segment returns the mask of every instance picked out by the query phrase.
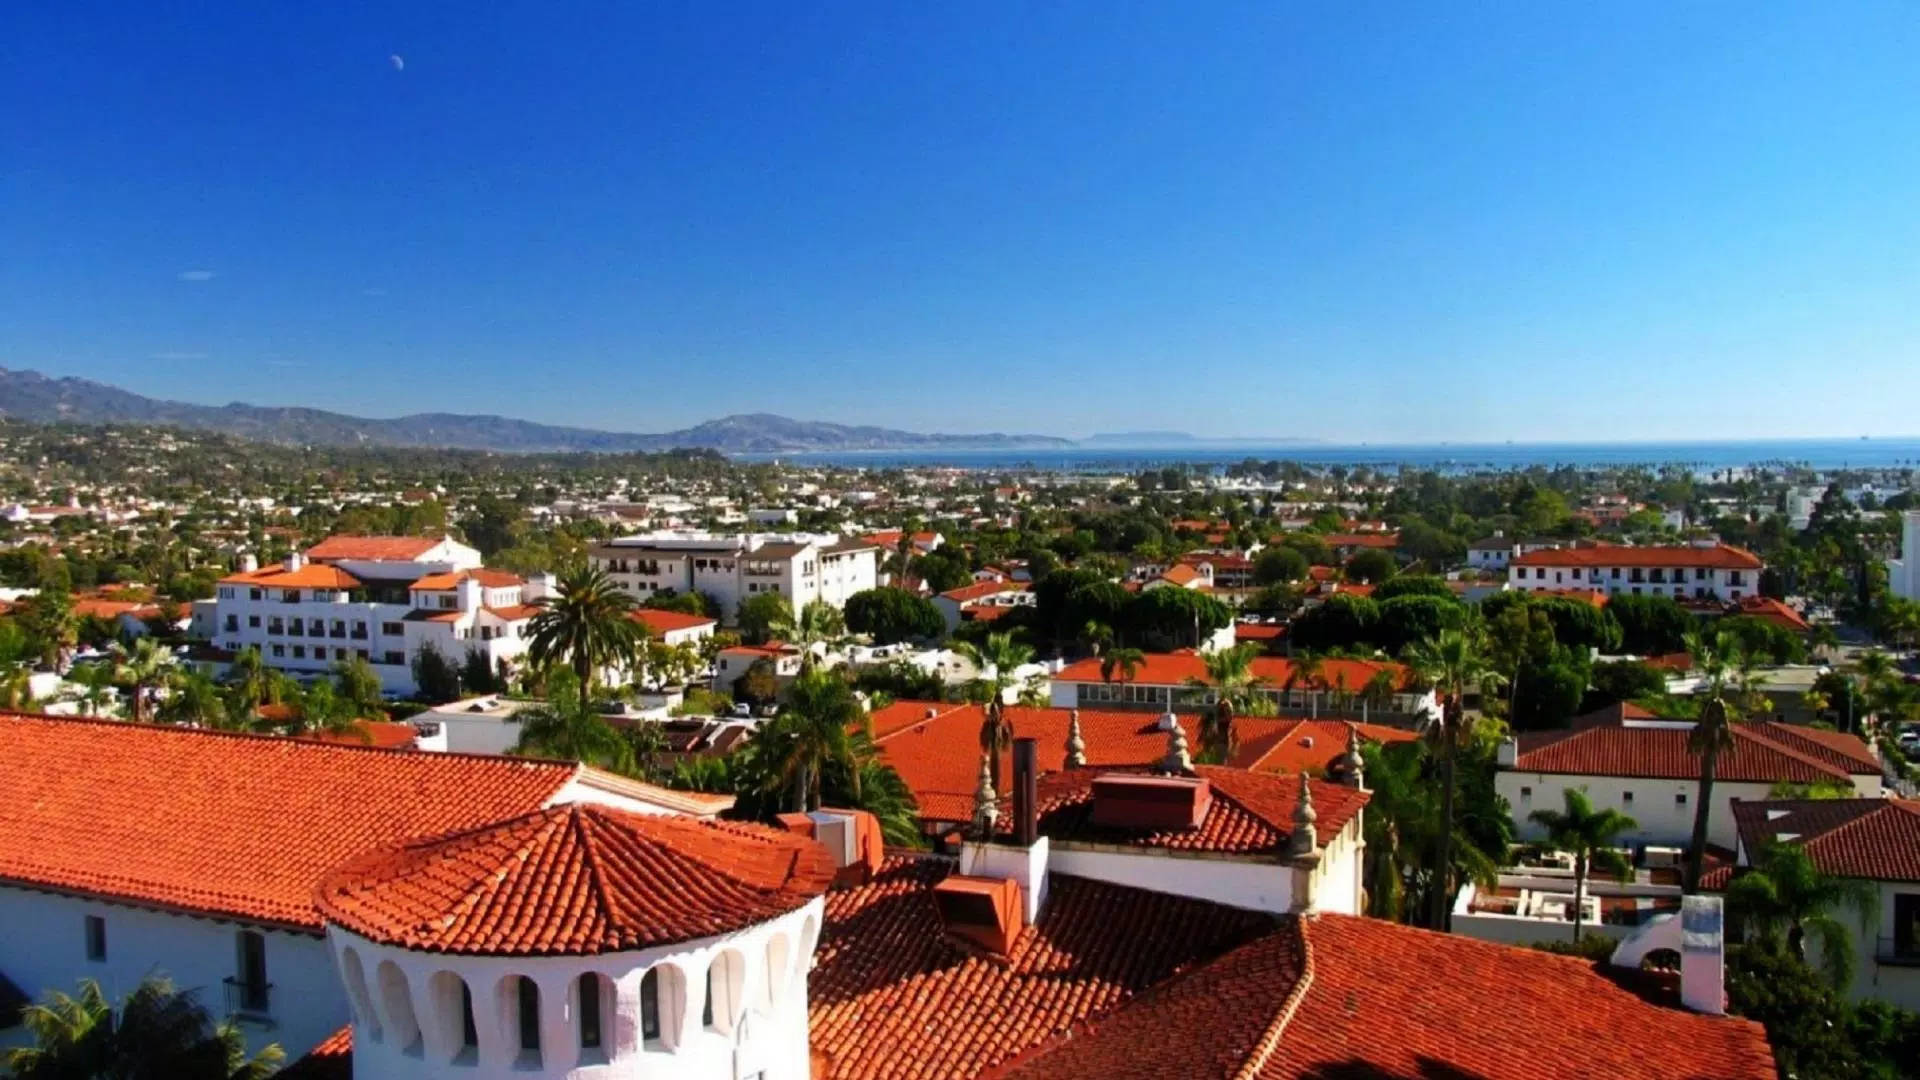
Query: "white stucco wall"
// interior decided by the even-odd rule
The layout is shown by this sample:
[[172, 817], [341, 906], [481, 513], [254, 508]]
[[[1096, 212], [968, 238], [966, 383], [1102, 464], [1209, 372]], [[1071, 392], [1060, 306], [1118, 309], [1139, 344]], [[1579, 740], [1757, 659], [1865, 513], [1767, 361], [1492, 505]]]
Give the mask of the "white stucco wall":
[[[660, 1076], [721, 1080], [759, 1076], [769, 1080], [804, 1080], [809, 1074], [807, 976], [824, 917], [824, 899], [818, 898], [790, 913], [737, 932], [654, 949], [587, 957], [493, 958], [410, 952], [376, 944], [336, 926], [329, 931], [344, 997], [353, 1000], [355, 1075], [387, 1080], [452, 1080], [456, 1078], [556, 1078], [606, 1080]], [[587, 972], [603, 977], [602, 1047], [581, 1049], [577, 985]], [[541, 1034], [537, 1061], [520, 1049], [515, 976], [531, 978], [539, 987]], [[643, 1039], [639, 988], [649, 969], [660, 968], [660, 1038]], [[702, 1019], [709, 968], [731, 955], [738, 978], [721, 977], [711, 1026]], [[477, 1047], [463, 1046], [459, 986], [449, 975], [464, 981], [472, 996]]]
[[[1622, 846], [1659, 845], [1688, 846], [1691, 839], [1699, 781], [1534, 773], [1503, 769], [1496, 776], [1496, 790], [1508, 801], [1520, 840], [1531, 841], [1545, 839], [1545, 830], [1529, 819], [1532, 810], [1564, 810], [1564, 789], [1583, 787], [1596, 807], [1619, 810], [1636, 820], [1638, 828], [1621, 836]], [[1730, 805], [1733, 799], [1752, 800], [1767, 798], [1771, 784], [1719, 781], [1713, 787], [1714, 805], [1709, 817], [1709, 842], [1732, 850], [1738, 842]], [[1523, 796], [1522, 788], [1531, 788], [1531, 796]]]
[[[248, 1020], [241, 1025], [251, 1051], [277, 1042], [293, 1061], [345, 1024], [349, 1014], [325, 939], [317, 936], [194, 917], [52, 893], [0, 886], [0, 971], [35, 999], [52, 989], [72, 993], [81, 978], [94, 978], [113, 999], [131, 990], [148, 974], [165, 973], [179, 988], [197, 990], [199, 1000], [217, 1020], [227, 1014], [226, 979], [239, 973], [238, 932], [253, 929], [264, 935], [271, 1024]], [[106, 959], [92, 962], [87, 958], [85, 916], [98, 915], [105, 921]]]

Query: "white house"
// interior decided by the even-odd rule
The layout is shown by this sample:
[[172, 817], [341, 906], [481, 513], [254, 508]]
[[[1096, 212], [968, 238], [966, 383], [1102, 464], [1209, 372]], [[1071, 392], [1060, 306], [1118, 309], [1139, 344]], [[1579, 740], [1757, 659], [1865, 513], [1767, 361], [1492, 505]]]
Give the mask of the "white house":
[[980, 581], [935, 595], [931, 601], [942, 615], [949, 637], [964, 621], [990, 620], [1004, 613], [1006, 609], [1033, 605], [1036, 599], [1026, 584], [1000, 579]]
[[[1688, 846], [1691, 842], [1700, 768], [1699, 758], [1687, 747], [1692, 721], [1661, 719], [1643, 708], [1623, 703], [1578, 720], [1569, 729], [1523, 733], [1502, 743], [1495, 790], [1508, 801], [1521, 839], [1545, 839], [1542, 828], [1528, 818], [1535, 809], [1562, 809], [1566, 788], [1584, 789], [1596, 807], [1616, 809], [1635, 819], [1638, 828], [1622, 836], [1623, 845]], [[1777, 783], [1849, 785], [1858, 796], [1877, 799], [1882, 793], [1882, 769], [1872, 750], [1854, 735], [1773, 722], [1735, 724], [1733, 750], [1719, 754], [1708, 825], [1708, 842], [1731, 851], [1737, 842], [1732, 803], [1765, 799]]]
[[478, 551], [447, 538], [335, 536], [276, 565], [244, 568], [220, 580], [210, 613], [196, 612], [196, 620], [210, 627], [212, 645], [229, 654], [256, 647], [267, 665], [300, 676], [323, 676], [338, 663], [356, 658], [370, 662], [387, 692], [405, 696], [417, 691], [411, 663], [429, 646], [457, 665], [477, 651], [496, 669], [514, 664], [527, 648], [527, 625], [537, 610], [532, 603], [551, 588], [550, 577], [527, 579], [481, 566]]
[[662, 532], [616, 538], [589, 551], [591, 565], [609, 574], [619, 586], [641, 600], [662, 592], [698, 592], [712, 597], [726, 622], [735, 619], [741, 601], [768, 592], [784, 595], [796, 611], [817, 599], [839, 609], [853, 593], [877, 586], [878, 549], [864, 540], [801, 534], [766, 535]]
[[1685, 545], [1639, 546], [1604, 544], [1589, 546], [1542, 549], [1515, 555], [1508, 564], [1508, 588], [1529, 591], [1552, 591], [1586, 589], [1614, 594], [1642, 594], [1733, 602], [1757, 593], [1764, 562], [1751, 552], [1714, 541], [1700, 541]]
[[1732, 808], [1739, 836], [1734, 865], [1715, 874], [1704, 884], [1716, 889], [1754, 863], [1771, 843], [1799, 844], [1821, 873], [1871, 883], [1878, 901], [1863, 924], [1858, 912], [1847, 910], [1833, 912], [1848, 928], [1855, 950], [1851, 994], [1857, 998], [1876, 998], [1907, 1009], [1920, 1010], [1920, 801], [1876, 798], [1829, 800], [1774, 800], [1736, 803]]

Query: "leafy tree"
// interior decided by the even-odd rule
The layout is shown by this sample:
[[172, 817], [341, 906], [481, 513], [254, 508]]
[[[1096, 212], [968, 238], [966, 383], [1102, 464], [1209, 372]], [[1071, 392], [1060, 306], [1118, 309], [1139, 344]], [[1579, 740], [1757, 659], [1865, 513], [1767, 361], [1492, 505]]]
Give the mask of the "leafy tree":
[[64, 589], [44, 588], [22, 605], [16, 617], [45, 667], [55, 668], [62, 656], [77, 643], [78, 620], [73, 611], [71, 594]]
[[940, 701], [946, 699], [946, 687], [940, 675], [905, 660], [895, 660], [885, 666], [864, 668], [857, 676], [856, 688], [871, 695], [883, 694], [894, 700]]
[[1685, 646], [1685, 636], [1695, 629], [1697, 620], [1669, 596], [1627, 594], [1611, 596], [1607, 609], [1621, 629], [1620, 648], [1627, 653], [1645, 656], [1664, 655], [1681, 651]]
[[487, 654], [478, 648], [469, 648], [466, 652], [460, 671], [460, 680], [466, 693], [483, 694], [498, 692], [501, 688], [499, 678]]
[[1243, 610], [1256, 614], [1273, 617], [1290, 617], [1299, 610], [1304, 600], [1299, 589], [1282, 583], [1262, 587], [1244, 604]]
[[120, 650], [114, 673], [115, 681], [128, 689], [130, 700], [130, 719], [137, 723], [146, 720], [145, 710], [149, 689], [159, 683], [172, 662], [168, 652], [150, 637], [140, 637], [128, 648]]
[[1563, 647], [1555, 647], [1547, 657], [1527, 660], [1516, 673], [1517, 684], [1511, 699], [1510, 724], [1518, 730], [1537, 730], [1564, 727], [1578, 713], [1589, 683], [1589, 668], [1583, 656]]
[[1412, 643], [1436, 637], [1444, 629], [1456, 629], [1465, 624], [1467, 609], [1450, 595], [1408, 594], [1396, 596], [1376, 605], [1380, 617], [1369, 637], [1371, 643], [1391, 653], [1397, 653]]
[[[1454, 826], [1449, 849], [1452, 866], [1447, 874], [1435, 874], [1434, 855], [1440, 849], [1441, 793], [1433, 747], [1426, 742], [1400, 742], [1389, 744], [1362, 743], [1364, 775], [1371, 793], [1363, 823], [1366, 843], [1364, 872], [1369, 916], [1409, 922], [1429, 917], [1435, 905], [1433, 894], [1441, 890], [1444, 905], [1449, 883], [1471, 881], [1487, 889], [1495, 886], [1511, 834], [1511, 823], [1505, 803], [1493, 791], [1490, 768], [1465, 773], [1469, 781], [1484, 771], [1487, 782], [1462, 784], [1463, 812]], [[1492, 823], [1492, 828], [1480, 833], [1466, 826], [1481, 821]], [[1474, 764], [1471, 754], [1462, 763]]]
[[846, 682], [830, 670], [818, 668], [802, 673], [790, 687], [787, 701], [774, 721], [755, 736], [770, 767], [768, 778], [790, 794], [789, 810], [799, 811], [819, 808], [825, 773], [831, 763], [849, 769], [857, 792], [859, 779], [853, 733], [865, 719], [865, 713]]
[[750, 596], [739, 603], [736, 619], [742, 637], [752, 643], [764, 643], [774, 635], [777, 628], [794, 626], [796, 616], [789, 599], [782, 593], [766, 592]]
[[1753, 616], [1740, 615], [1721, 618], [1716, 626], [1716, 632], [1732, 635], [1741, 651], [1758, 663], [1771, 664], [1798, 664], [1806, 659], [1805, 642], [1795, 633], [1770, 621]]
[[362, 658], [356, 657], [336, 664], [334, 670], [336, 688], [340, 698], [345, 702], [361, 717], [375, 717], [380, 715], [384, 707], [384, 698], [381, 680], [369, 662]]
[[437, 704], [453, 701], [461, 697], [460, 670], [432, 641], [425, 641], [416, 653], [411, 666], [412, 675], [421, 699]]
[[[1441, 714], [1429, 727], [1429, 736], [1439, 745], [1442, 787], [1441, 824], [1437, 831], [1435, 867], [1453, 867], [1453, 838], [1458, 819], [1454, 810], [1459, 786], [1458, 767], [1463, 745], [1471, 736], [1472, 719], [1464, 704], [1468, 691], [1477, 690], [1499, 679], [1490, 666], [1480, 636], [1452, 628], [1408, 649], [1408, 664], [1435, 687], [1442, 697]], [[1430, 897], [1430, 927], [1446, 930], [1449, 898], [1453, 890], [1449, 875], [1444, 874]]]
[[883, 644], [936, 638], [944, 631], [945, 623], [938, 609], [930, 600], [900, 588], [882, 587], [858, 592], [847, 598], [845, 616], [848, 629], [871, 636], [876, 643]]
[[1608, 609], [1597, 607], [1587, 601], [1566, 597], [1540, 596], [1529, 598], [1529, 605], [1546, 614], [1553, 626], [1556, 642], [1585, 656], [1593, 649], [1607, 654], [1616, 651], [1620, 645], [1623, 632]]
[[1846, 990], [1853, 976], [1854, 948], [1850, 930], [1835, 914], [1843, 908], [1855, 911], [1862, 932], [1870, 933], [1879, 895], [1871, 882], [1823, 874], [1799, 844], [1777, 842], [1766, 847], [1752, 868], [1736, 877], [1727, 888], [1729, 915], [1748, 931], [1762, 939], [1782, 941], [1791, 954], [1802, 963], [1808, 962], [1807, 939], [1811, 935], [1819, 944], [1819, 968], [1836, 990]]
[[590, 701], [594, 677], [600, 669], [628, 664], [633, 659], [643, 626], [631, 617], [634, 600], [603, 571], [584, 565], [561, 574], [555, 591], [534, 601], [539, 610], [529, 622], [528, 658], [537, 666], [564, 663], [573, 670], [583, 709]]
[[161, 723], [212, 728], [228, 727], [230, 716], [228, 705], [218, 686], [211, 677], [198, 670], [175, 674], [165, 698], [158, 705], [155, 718]]
[[1296, 548], [1281, 545], [1264, 549], [1254, 558], [1253, 571], [1256, 583], [1263, 585], [1297, 582], [1307, 576], [1310, 565], [1306, 557]]
[[1455, 595], [1445, 579], [1434, 575], [1414, 574], [1403, 574], [1392, 578], [1379, 585], [1371, 595], [1374, 600], [1382, 603], [1404, 596], [1426, 596], [1454, 600]]
[[515, 718], [521, 725], [519, 738], [513, 752], [517, 754], [583, 762], [623, 774], [634, 774], [637, 765], [632, 744], [594, 709], [589, 699], [579, 693], [573, 672], [560, 667], [548, 679], [548, 699], [541, 704], [516, 713]]
[[1200, 646], [1207, 636], [1229, 625], [1232, 620], [1232, 612], [1217, 599], [1196, 590], [1176, 587], [1162, 587], [1143, 591], [1128, 605], [1124, 619], [1130, 630], [1130, 639], [1167, 647]]
[[763, 658], [755, 660], [734, 682], [732, 689], [734, 700], [758, 706], [771, 703], [777, 700], [780, 694], [780, 684], [773, 663]]
[[955, 545], [945, 545], [933, 551], [923, 554], [912, 561], [912, 573], [926, 583], [934, 593], [944, 592], [964, 586], [972, 581], [972, 568], [966, 554]]
[[1606, 707], [1615, 703], [1660, 695], [1665, 692], [1666, 676], [1661, 670], [1641, 661], [1631, 660], [1597, 662], [1591, 666], [1589, 680], [1592, 688], [1580, 706], [1583, 711], [1591, 711]]
[[1296, 618], [1289, 630], [1289, 638], [1295, 647], [1319, 651], [1337, 648], [1350, 648], [1373, 641], [1380, 619], [1380, 605], [1370, 598], [1348, 593], [1339, 593]]
[[1282, 538], [1281, 544], [1299, 551], [1308, 561], [1310, 565], [1331, 565], [1333, 561], [1333, 554], [1331, 549], [1321, 537], [1312, 533], [1292, 533]]
[[1386, 551], [1371, 548], [1359, 551], [1349, 558], [1344, 568], [1344, 575], [1348, 581], [1379, 584], [1386, 581], [1393, 576], [1398, 567], [1395, 558]]
[[110, 1003], [96, 980], [82, 980], [76, 996], [54, 991], [45, 1000], [22, 1009], [21, 1019], [33, 1042], [5, 1052], [8, 1075], [20, 1080], [264, 1080], [278, 1068], [285, 1054], [274, 1044], [249, 1057], [243, 1032], [232, 1022], [216, 1024], [190, 991], [179, 991], [163, 976], [148, 976], [116, 1005]]
[[1544, 809], [1531, 812], [1530, 819], [1547, 830], [1549, 841], [1559, 850], [1573, 854], [1575, 861], [1574, 919], [1574, 941], [1579, 941], [1582, 935], [1587, 878], [1590, 868], [1599, 868], [1623, 880], [1631, 871], [1631, 863], [1613, 847], [1619, 835], [1638, 827], [1633, 818], [1610, 808], [1596, 809], [1584, 789], [1568, 788], [1563, 791], [1564, 809], [1559, 811]]
[[696, 591], [682, 593], [669, 589], [650, 594], [640, 606], [650, 609], [672, 611], [695, 616], [716, 617], [717, 613], [715, 606], [707, 595]]
[[1782, 1077], [1855, 1077], [1891, 1080], [1912, 1075], [1912, 1063], [1920, 1058], [1920, 1014], [1872, 1000], [1851, 1004], [1776, 938], [1763, 938], [1730, 947], [1727, 952], [1727, 994], [1730, 1011], [1763, 1024]]

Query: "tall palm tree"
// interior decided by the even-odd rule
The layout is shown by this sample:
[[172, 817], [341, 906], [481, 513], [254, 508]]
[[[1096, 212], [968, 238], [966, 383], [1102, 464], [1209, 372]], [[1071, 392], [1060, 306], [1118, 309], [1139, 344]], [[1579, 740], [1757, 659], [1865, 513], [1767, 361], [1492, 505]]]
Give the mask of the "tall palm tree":
[[1433, 860], [1440, 821], [1439, 794], [1428, 773], [1435, 749], [1421, 741], [1390, 744], [1364, 743], [1361, 750], [1370, 795], [1363, 821], [1365, 833], [1367, 914], [1397, 921], [1412, 921], [1431, 906], [1427, 898], [1436, 890], [1444, 891], [1444, 883], [1457, 878], [1491, 889], [1498, 881], [1498, 863], [1477, 846], [1467, 831], [1456, 823], [1451, 853], [1453, 864], [1447, 874], [1439, 873]]
[[1100, 660], [1100, 673], [1103, 683], [1112, 684], [1116, 673], [1122, 682], [1131, 681], [1145, 662], [1145, 655], [1142, 650], [1130, 647], [1109, 650]]
[[104, 662], [76, 664], [68, 673], [68, 680], [80, 688], [76, 698], [84, 715], [100, 716], [114, 700], [115, 688], [114, 672], [111, 666]]
[[1429, 717], [1428, 734], [1439, 746], [1442, 780], [1441, 828], [1436, 829], [1436, 872], [1443, 877], [1429, 898], [1431, 927], [1446, 930], [1449, 921], [1453, 838], [1456, 824], [1457, 762], [1459, 752], [1469, 733], [1471, 721], [1464, 704], [1467, 690], [1498, 683], [1498, 676], [1491, 665], [1480, 636], [1465, 629], [1451, 628], [1408, 647], [1407, 663], [1444, 696], [1439, 717]]
[[1685, 891], [1696, 892], [1703, 870], [1719, 755], [1735, 747], [1735, 725], [1743, 720], [1746, 710], [1755, 706], [1751, 668], [1734, 635], [1723, 630], [1711, 636], [1696, 631], [1685, 636], [1686, 647], [1701, 682], [1693, 695], [1699, 703], [1698, 714], [1688, 736], [1688, 748], [1700, 758], [1700, 774], [1690, 847], [1686, 858]]
[[4, 1062], [9, 1075], [18, 1080], [90, 1080], [112, 1077], [116, 1080], [263, 1080], [277, 1070], [285, 1054], [275, 1044], [249, 1056], [243, 1032], [231, 1023], [215, 1023], [191, 992], [176, 990], [165, 977], [148, 976], [115, 1007], [94, 980], [83, 980], [76, 995], [54, 992], [43, 1001], [23, 1009], [21, 1018], [34, 1043], [7, 1051]]
[[1774, 843], [1765, 848], [1753, 868], [1737, 877], [1727, 887], [1729, 914], [1742, 926], [1763, 937], [1778, 940], [1784, 932], [1785, 944], [1804, 964], [1807, 960], [1806, 940], [1810, 934], [1819, 944], [1820, 969], [1836, 989], [1844, 989], [1853, 976], [1854, 952], [1850, 930], [1834, 915], [1839, 909], [1852, 908], [1863, 929], [1872, 923], [1878, 905], [1878, 890], [1869, 882], [1823, 874], [1797, 843]]
[[114, 672], [116, 682], [129, 688], [131, 696], [131, 719], [137, 723], [146, 720], [145, 707], [148, 689], [161, 681], [164, 673], [171, 665], [171, 656], [149, 636], [143, 636], [135, 640], [131, 648], [120, 653]]
[[635, 602], [606, 572], [584, 565], [566, 571], [551, 594], [533, 601], [539, 610], [529, 622], [529, 657], [535, 665], [566, 664], [575, 674], [582, 711], [590, 708], [593, 678], [597, 670], [630, 660], [642, 625], [630, 617]]
[[810, 670], [816, 663], [815, 647], [824, 646], [829, 652], [839, 648], [849, 640], [843, 614], [837, 609], [821, 600], [815, 600], [806, 604], [794, 618], [777, 621], [770, 629], [773, 637], [800, 648], [802, 670]]
[[1596, 809], [1584, 789], [1568, 788], [1563, 791], [1564, 810], [1536, 809], [1529, 818], [1546, 829], [1551, 843], [1560, 850], [1573, 854], [1575, 859], [1574, 942], [1578, 942], [1582, 936], [1587, 878], [1591, 868], [1598, 868], [1623, 879], [1631, 872], [1631, 863], [1612, 846], [1620, 834], [1638, 827], [1634, 819], [1612, 808]]
[[1303, 649], [1289, 656], [1289, 671], [1283, 687], [1289, 694], [1298, 687], [1305, 687], [1311, 696], [1323, 683], [1325, 666], [1323, 656], [1312, 650]]
[[590, 699], [575, 692], [572, 681], [575, 677], [569, 669], [559, 667], [548, 680], [548, 699], [539, 705], [521, 711], [514, 716], [521, 724], [519, 740], [513, 749], [515, 754], [579, 761], [623, 774], [632, 773], [636, 766], [632, 744], [592, 708]]
[[769, 753], [767, 783], [791, 794], [791, 809], [798, 812], [819, 807], [824, 776], [829, 766], [836, 765], [848, 771], [854, 794], [858, 795], [861, 776], [856, 751], [856, 736], [867, 715], [845, 681], [831, 670], [816, 668], [800, 674], [789, 688], [787, 700], [776, 719], [755, 737]]
[[1236, 714], [1267, 716], [1277, 711], [1276, 702], [1268, 695], [1266, 681], [1252, 672], [1251, 663], [1259, 653], [1259, 646], [1251, 641], [1202, 655], [1206, 677], [1188, 680], [1189, 687], [1211, 690], [1215, 697], [1215, 704], [1205, 715], [1201, 737], [1203, 756], [1214, 763], [1224, 763], [1230, 756], [1236, 744], [1233, 720]]
[[156, 721], [168, 724], [215, 728], [226, 726], [229, 716], [228, 705], [217, 684], [207, 675], [199, 671], [188, 671], [173, 674], [166, 697], [156, 707]]
[[271, 688], [273, 672], [266, 664], [258, 646], [251, 646], [236, 654], [228, 668], [227, 681], [235, 690], [235, 696], [241, 711], [250, 713], [259, 705], [268, 701]]
[[981, 643], [957, 642], [953, 648], [976, 668], [977, 676], [975, 686], [987, 694], [980, 736], [981, 749], [989, 755], [992, 780], [996, 790], [1002, 790], [1000, 758], [1012, 741], [1012, 728], [1005, 715], [1005, 691], [1015, 685], [1014, 671], [1032, 661], [1035, 652], [1031, 647], [1015, 639], [1011, 633], [990, 633]]

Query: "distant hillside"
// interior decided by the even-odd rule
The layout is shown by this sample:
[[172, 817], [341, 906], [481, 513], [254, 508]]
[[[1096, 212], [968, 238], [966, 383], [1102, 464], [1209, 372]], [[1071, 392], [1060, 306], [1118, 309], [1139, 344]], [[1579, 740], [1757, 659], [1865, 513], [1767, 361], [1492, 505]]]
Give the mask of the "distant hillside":
[[295, 445], [428, 447], [516, 452], [631, 452], [694, 448], [734, 453], [1069, 445], [1069, 441], [1049, 436], [924, 434], [884, 428], [796, 420], [772, 414], [733, 415], [681, 430], [655, 434], [613, 432], [542, 424], [495, 415], [419, 414], [376, 420], [308, 408], [259, 406], [240, 403], [210, 406], [154, 399], [112, 386], [78, 378], [51, 378], [34, 371], [0, 369], [0, 416], [36, 423], [141, 423], [216, 431], [252, 440]]

